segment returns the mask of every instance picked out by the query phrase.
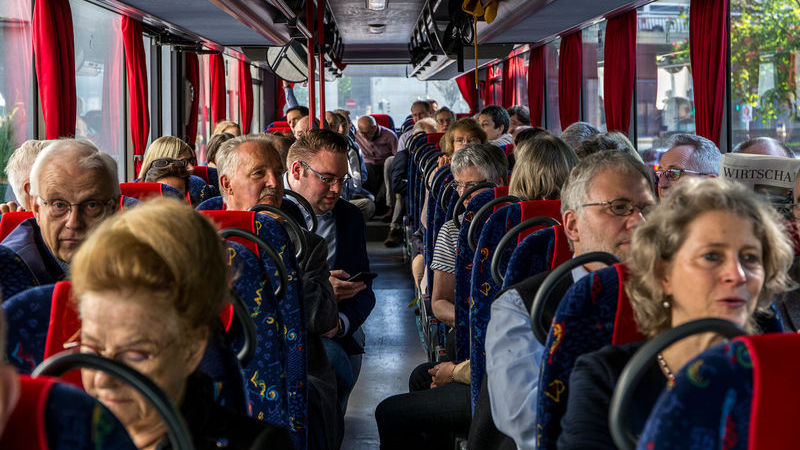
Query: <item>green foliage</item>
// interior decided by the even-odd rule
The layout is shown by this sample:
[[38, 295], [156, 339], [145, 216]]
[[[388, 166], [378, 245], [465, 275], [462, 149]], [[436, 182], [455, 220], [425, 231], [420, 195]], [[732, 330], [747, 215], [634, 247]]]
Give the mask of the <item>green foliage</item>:
[[347, 99], [351, 98], [351, 81], [350, 77], [344, 76], [346, 77], [339, 78], [337, 86], [338, 92], [338, 97], [341, 104]]

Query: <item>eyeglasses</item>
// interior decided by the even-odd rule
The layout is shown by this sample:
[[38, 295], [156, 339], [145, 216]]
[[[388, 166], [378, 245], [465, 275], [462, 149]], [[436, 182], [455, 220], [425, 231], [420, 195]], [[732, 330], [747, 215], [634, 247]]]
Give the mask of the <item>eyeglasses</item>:
[[327, 177], [321, 174], [312, 168], [306, 162], [300, 161], [301, 165], [313, 173], [325, 184], [330, 186], [334, 186], [337, 184], [343, 185], [348, 182], [351, 178], [349, 174], [347, 174], [340, 178], [331, 177]]
[[179, 167], [186, 167], [187, 163], [191, 163], [191, 161], [180, 160], [176, 159], [168, 158], [161, 158], [152, 161], [151, 167], [161, 168], [166, 167], [172, 165]]
[[480, 139], [473, 137], [456, 137], [458, 138], [454, 138], [454, 143], [463, 144], [469, 144], [478, 143]]
[[634, 204], [631, 200], [623, 199], [617, 199], [609, 201], [583, 204], [582, 207], [593, 206], [607, 206], [611, 213], [617, 216], [630, 216], [637, 209], [645, 218], [650, 213], [655, 205], [651, 203], [637, 204], [639, 205]]
[[73, 338], [62, 345], [65, 350], [77, 349], [78, 352], [92, 354], [105, 357], [112, 360], [116, 361], [135, 368], [141, 368], [159, 356], [170, 344], [163, 346], [156, 346], [157, 349], [153, 352], [135, 349], [125, 349], [112, 353], [104, 352], [97, 348], [88, 344], [80, 342], [80, 338]]
[[480, 181], [473, 181], [461, 183], [459, 182], [453, 182], [453, 186], [456, 190], [461, 191], [465, 191], [470, 189], [482, 183], [486, 183], [486, 180], [482, 180]]
[[655, 173], [657, 180], [661, 180], [663, 175], [663, 179], [672, 182], [674, 182], [681, 178], [684, 174], [701, 175], [710, 175], [706, 173], [685, 169], [666, 169], [664, 170], [656, 170]]
[[73, 209], [73, 207], [77, 207], [81, 215], [86, 218], [93, 219], [100, 217], [105, 213], [107, 207], [114, 203], [114, 200], [89, 200], [79, 203], [70, 203], [66, 201], [58, 199], [52, 200], [48, 200], [40, 199], [40, 203], [48, 208], [50, 215], [54, 218], [60, 218], [68, 215]]

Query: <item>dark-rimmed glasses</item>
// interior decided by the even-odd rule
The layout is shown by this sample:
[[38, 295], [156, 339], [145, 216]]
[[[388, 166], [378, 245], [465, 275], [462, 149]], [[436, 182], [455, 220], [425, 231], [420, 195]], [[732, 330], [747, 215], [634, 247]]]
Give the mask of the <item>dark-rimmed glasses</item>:
[[86, 218], [93, 219], [97, 218], [103, 215], [107, 207], [114, 203], [114, 200], [98, 200], [92, 199], [77, 203], [70, 203], [62, 199], [45, 200], [40, 198], [40, 203], [48, 209], [50, 216], [57, 218], [66, 217], [73, 209], [73, 207], [77, 207], [81, 215]]
[[684, 174], [699, 175], [698, 176], [710, 175], [706, 173], [685, 169], [665, 169], [663, 170], [656, 170], [655, 174], [657, 181], [661, 181], [663, 176], [665, 181], [675, 182], [679, 180]]
[[179, 167], [186, 167], [188, 163], [191, 163], [191, 161], [188, 161], [170, 158], [160, 158], [152, 161], [151, 168], [155, 167], [156, 168], [161, 168], [166, 167], [172, 165]]

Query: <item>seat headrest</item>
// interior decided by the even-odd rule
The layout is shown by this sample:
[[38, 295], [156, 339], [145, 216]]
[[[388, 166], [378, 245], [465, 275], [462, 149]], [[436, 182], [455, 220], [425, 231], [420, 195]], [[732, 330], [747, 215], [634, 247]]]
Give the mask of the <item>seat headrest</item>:
[[171, 186], [165, 184], [154, 182], [155, 183], [145, 182], [130, 182], [126, 183], [120, 183], [120, 195], [134, 198], [141, 201], [153, 197], [169, 197], [182, 198], [179, 192]]
[[21, 223], [33, 217], [33, 213], [29, 211], [16, 211], [14, 212], [10, 212], [0, 215], [0, 243]]
[[[560, 200], [533, 200], [519, 203], [521, 211], [520, 223], [535, 217], [550, 217], [556, 220], [560, 223], [562, 219], [560, 211]], [[518, 243], [533, 232], [543, 228], [544, 227], [531, 227], [519, 233], [518, 238]]]
[[[221, 229], [233, 227], [234, 228], [239, 228], [252, 233], [257, 234], [255, 223], [255, 212], [249, 211], [210, 210], [199, 211], [209, 218]], [[256, 255], [260, 257], [260, 253], [257, 245], [253, 242], [236, 237], [229, 238], [245, 246]]]
[[426, 138], [427, 142], [432, 143], [439, 147], [440, 143], [440, 141], [444, 135], [444, 133], [427, 133]]
[[618, 292], [617, 307], [614, 324], [614, 330], [612, 340], [612, 345], [619, 345], [644, 340], [645, 336], [639, 332], [635, 321], [632, 307], [625, 291], [624, 285], [629, 275], [627, 267], [623, 264], [615, 264], [618, 281]]

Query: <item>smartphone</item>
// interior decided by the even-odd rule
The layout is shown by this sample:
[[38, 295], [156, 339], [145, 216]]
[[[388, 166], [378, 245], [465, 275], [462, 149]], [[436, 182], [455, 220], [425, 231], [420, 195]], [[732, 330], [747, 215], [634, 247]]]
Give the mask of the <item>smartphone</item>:
[[349, 282], [365, 282], [374, 279], [379, 275], [377, 273], [369, 272], [360, 272], [355, 275], [345, 280]]

